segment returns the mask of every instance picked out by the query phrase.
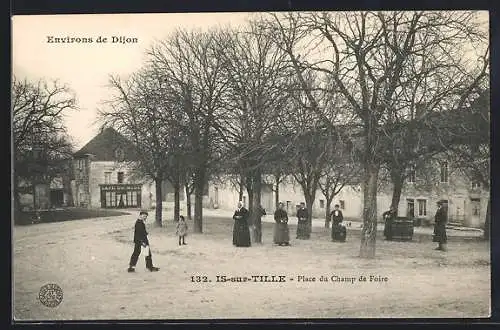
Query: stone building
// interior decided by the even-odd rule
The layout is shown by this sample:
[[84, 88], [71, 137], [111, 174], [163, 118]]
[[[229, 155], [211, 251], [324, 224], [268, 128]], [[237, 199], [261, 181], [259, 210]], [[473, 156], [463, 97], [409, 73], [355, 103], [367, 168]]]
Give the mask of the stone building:
[[93, 208], [149, 208], [155, 203], [154, 184], [151, 180], [147, 180], [134, 175], [130, 164], [137, 159], [134, 150], [133, 145], [114, 129], [109, 127], [104, 129], [84, 146], [74, 154], [73, 163], [74, 180], [72, 182], [73, 197], [75, 206]]
[[63, 160], [63, 165], [57, 173], [45, 169], [40, 171], [41, 175], [34, 176], [30, 181], [21, 179], [17, 180], [17, 192], [19, 195], [20, 210], [44, 210], [63, 207], [73, 206], [73, 201], [71, 187], [71, 159]]
[[[131, 166], [137, 158], [132, 143], [112, 128], [108, 127], [104, 129], [83, 147], [73, 155], [73, 179], [71, 183], [71, 189], [75, 206], [90, 208], [132, 208], [151, 209], [156, 205], [156, 193], [154, 181], [136, 175]], [[160, 199], [165, 207], [173, 207], [174, 199], [174, 190], [169, 181], [165, 180], [162, 184], [162, 195]], [[181, 209], [184, 210], [186, 200], [184, 190], [180, 191]], [[209, 207], [208, 196], [204, 196], [204, 206]], [[191, 199], [194, 206], [194, 195]]]
[[[410, 170], [403, 188], [398, 209], [398, 215], [419, 219], [423, 222], [433, 222], [437, 201], [444, 201], [448, 206], [448, 215], [450, 223], [478, 228], [483, 226], [489, 197], [489, 191], [481, 187], [480, 183], [467, 178], [445, 161], [436, 161], [420, 171], [416, 170]], [[361, 185], [345, 186], [334, 199], [331, 205], [339, 204], [345, 218], [361, 219], [363, 210], [363, 194]], [[210, 204], [222, 209], [231, 210], [235, 208], [239, 198], [238, 189], [228, 180], [220, 180], [216, 183], [212, 181], [209, 186], [209, 196]], [[286, 209], [290, 215], [294, 216], [296, 212], [296, 206], [301, 202], [305, 202], [301, 188], [290, 176], [279, 185], [279, 198], [285, 205]], [[392, 184], [385, 184], [380, 187], [377, 198], [377, 210], [380, 215], [390, 207], [392, 198]], [[275, 211], [275, 197], [274, 184], [264, 184], [261, 196], [262, 206], [267, 210]], [[313, 217], [324, 218], [326, 211], [326, 199], [319, 189], [316, 193], [316, 199], [313, 205]], [[246, 190], [243, 195], [243, 201], [248, 207], [248, 196]], [[264, 180], [269, 183], [273, 179], [269, 177]], [[428, 170], [431, 166], [435, 171]]]

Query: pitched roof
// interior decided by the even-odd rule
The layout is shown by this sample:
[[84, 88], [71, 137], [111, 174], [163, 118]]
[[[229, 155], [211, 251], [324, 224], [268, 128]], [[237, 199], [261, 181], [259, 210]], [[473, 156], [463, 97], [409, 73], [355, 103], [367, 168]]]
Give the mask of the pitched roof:
[[74, 153], [74, 157], [77, 158], [91, 153], [94, 157], [94, 160], [101, 161], [118, 161], [116, 151], [120, 148], [123, 152], [123, 160], [132, 160], [136, 159], [136, 155], [133, 144], [122, 135], [114, 129], [110, 127], [104, 129], [84, 146], [78, 151]]

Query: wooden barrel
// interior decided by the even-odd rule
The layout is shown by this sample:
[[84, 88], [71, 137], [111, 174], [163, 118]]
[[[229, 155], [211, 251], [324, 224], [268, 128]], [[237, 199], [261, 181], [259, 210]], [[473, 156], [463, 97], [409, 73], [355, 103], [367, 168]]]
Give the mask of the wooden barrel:
[[412, 240], [413, 235], [414, 231], [414, 224], [412, 219], [405, 218], [403, 217], [398, 217], [392, 221], [391, 229], [392, 235], [392, 239], [395, 240]]

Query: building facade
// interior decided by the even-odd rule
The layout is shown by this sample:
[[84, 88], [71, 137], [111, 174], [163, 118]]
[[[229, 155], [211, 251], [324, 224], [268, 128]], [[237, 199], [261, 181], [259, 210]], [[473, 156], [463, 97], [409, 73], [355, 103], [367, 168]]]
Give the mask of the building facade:
[[131, 163], [136, 159], [132, 145], [122, 136], [112, 128], [105, 128], [73, 156], [73, 168], [74, 178], [71, 183], [74, 206], [92, 208], [150, 208], [155, 203], [154, 184], [151, 180], [146, 180], [133, 175]]
[[[407, 177], [402, 190], [398, 211], [398, 216], [420, 219], [422, 223], [432, 223], [437, 207], [437, 202], [442, 201], [448, 205], [448, 219], [450, 223], [466, 226], [480, 228], [484, 223], [489, 195], [489, 191], [485, 189], [477, 182], [471, 181], [459, 172], [450, 167], [447, 162], [441, 161], [431, 165], [437, 170], [429, 171], [428, 167], [419, 174], [419, 171], [411, 170]], [[363, 211], [363, 191], [360, 185], [345, 186], [334, 199], [331, 206], [338, 204], [346, 218], [361, 219]], [[209, 204], [218, 208], [229, 210], [233, 210], [236, 206], [239, 199], [239, 190], [228, 180], [218, 180], [217, 183], [211, 182], [209, 186]], [[300, 186], [289, 176], [279, 186], [279, 200], [284, 203], [287, 211], [291, 216], [295, 216], [297, 205], [301, 202], [305, 202], [304, 196]], [[382, 184], [377, 195], [377, 210], [380, 215], [390, 207], [392, 200], [392, 184]], [[262, 205], [266, 210], [274, 211], [276, 194], [275, 183], [263, 185], [261, 197]], [[313, 217], [322, 218], [326, 217], [326, 199], [319, 189], [312, 209]], [[244, 204], [248, 207], [248, 194], [244, 190], [243, 197]], [[272, 181], [271, 177], [264, 179], [268, 183]]]
[[30, 210], [44, 210], [63, 207], [73, 206], [73, 199], [71, 195], [71, 174], [64, 172], [45, 180], [41, 180], [30, 182], [19, 180], [18, 185], [19, 200], [21, 210], [29, 211]]
[[[150, 209], [156, 206], [156, 190], [154, 181], [139, 177], [133, 172], [133, 161], [137, 160], [134, 150], [133, 145], [113, 128], [105, 128], [82, 148], [73, 155], [73, 179], [71, 183], [72, 198], [75, 206], [89, 208], [133, 208]], [[174, 189], [169, 181], [165, 180], [162, 184], [162, 195], [160, 199], [165, 207], [173, 207], [174, 199]], [[180, 191], [181, 210], [185, 208], [186, 197], [185, 190]], [[204, 207], [211, 207], [207, 191], [203, 201]], [[194, 196], [191, 196], [191, 201], [194, 206]]]

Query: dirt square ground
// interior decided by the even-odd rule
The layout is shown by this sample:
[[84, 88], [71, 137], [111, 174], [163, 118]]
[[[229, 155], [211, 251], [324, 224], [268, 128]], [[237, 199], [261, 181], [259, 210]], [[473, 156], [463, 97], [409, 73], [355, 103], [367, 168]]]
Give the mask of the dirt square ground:
[[[168, 221], [161, 229], [148, 224], [154, 263], [162, 269], [156, 273], [147, 272], [142, 255], [135, 273], [127, 273], [128, 262], [133, 249], [132, 236], [136, 214], [132, 215], [13, 227], [13, 287], [14, 319], [19, 320], [175, 319], [288, 318], [386, 318], [488, 317], [490, 313], [490, 244], [473, 237], [449, 235], [449, 252], [435, 251], [430, 235], [416, 233], [412, 242], [387, 242], [379, 232], [375, 260], [359, 259], [360, 228], [348, 227], [348, 240], [344, 243], [330, 242], [328, 229], [314, 226], [311, 240], [294, 240], [296, 225], [290, 225], [291, 247], [277, 247], [272, 244], [272, 223], [263, 223], [263, 244], [245, 248], [232, 247], [232, 219], [226, 215], [209, 213], [204, 219], [204, 234], [192, 234], [193, 222], [188, 220], [189, 232], [185, 246], [178, 246], [174, 224]], [[47, 283], [57, 283], [63, 290], [64, 296], [60, 305], [54, 308], [43, 306], [38, 298], [40, 288]], [[260, 282], [261, 276], [282, 276], [284, 282]], [[222, 276], [233, 277], [246, 282], [222, 281]], [[149, 222], [155, 218], [151, 213]]]

